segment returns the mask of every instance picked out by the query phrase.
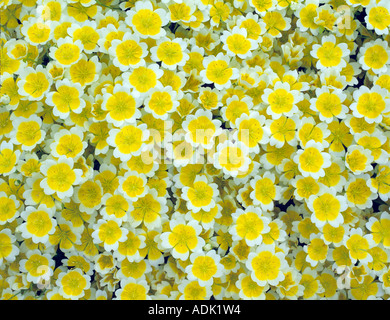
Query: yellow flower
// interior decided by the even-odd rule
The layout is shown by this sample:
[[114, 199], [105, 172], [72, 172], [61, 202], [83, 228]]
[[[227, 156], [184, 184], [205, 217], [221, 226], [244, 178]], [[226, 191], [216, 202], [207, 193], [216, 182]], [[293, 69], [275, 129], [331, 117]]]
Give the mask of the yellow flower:
[[3, 141], [2, 140], [0, 147], [0, 174], [7, 176], [13, 173], [16, 169], [16, 164], [20, 156], [21, 152], [18, 150], [14, 150], [13, 144], [9, 142]]
[[298, 150], [297, 154], [295, 155], [293, 160], [297, 163], [300, 171], [303, 176], [306, 177], [310, 176], [317, 179], [325, 175], [324, 169], [329, 167], [331, 165], [330, 156], [328, 153], [323, 152], [323, 145], [312, 140], [306, 144], [306, 145], [304, 150]]
[[199, 251], [205, 243], [203, 239], [199, 237], [202, 227], [195, 221], [185, 223], [183, 219], [173, 219], [169, 222], [170, 230], [172, 231], [165, 232], [161, 234], [161, 243], [164, 248], [172, 250], [172, 256], [177, 259], [186, 260], [189, 256], [190, 251], [195, 252]]
[[114, 57], [113, 64], [118, 67], [121, 71], [125, 71], [131, 68], [135, 68], [139, 66], [144, 66], [145, 62], [144, 58], [147, 54], [147, 44], [139, 41], [139, 36], [131, 34], [127, 32], [123, 36], [121, 40], [115, 39], [111, 41], [111, 45], [108, 50], [109, 54]]
[[364, 86], [362, 86], [353, 93], [354, 102], [350, 105], [350, 109], [353, 111], [353, 115], [358, 118], [364, 117], [368, 123], [377, 123], [382, 121], [382, 117], [383, 113], [389, 112], [390, 108], [389, 103], [386, 97], [386, 90], [381, 88], [377, 85], [375, 85], [370, 89]]
[[275, 252], [275, 245], [262, 245], [257, 248], [255, 252], [251, 252], [248, 257], [246, 264], [247, 268], [251, 271], [251, 276], [254, 281], [260, 286], [271, 285], [277, 285], [280, 281], [284, 280], [284, 275], [282, 271], [286, 267], [287, 263], [282, 252]]
[[73, 41], [71, 37], [67, 37], [57, 40], [57, 46], [50, 49], [49, 56], [62, 66], [69, 66], [75, 63], [80, 59], [83, 48], [82, 41], [78, 40]]
[[83, 51], [87, 53], [91, 53], [96, 51], [97, 43], [99, 39], [99, 34], [96, 29], [96, 22], [87, 20], [81, 26], [75, 25], [71, 26], [68, 31], [68, 34], [72, 37], [74, 41], [80, 40], [83, 46]]
[[355, 229], [351, 229], [348, 239], [345, 241], [345, 245], [349, 251], [349, 255], [353, 263], [358, 260], [362, 263], [372, 262], [373, 258], [369, 253], [369, 249], [374, 245], [373, 236], [371, 235], [363, 235], [362, 230], [359, 228]]
[[161, 216], [168, 211], [168, 207], [166, 205], [166, 199], [162, 197], [158, 197], [156, 189], [150, 189], [147, 193], [133, 202], [132, 206], [134, 207], [130, 209], [130, 223], [135, 227], [143, 223], [149, 230], [156, 229], [161, 223]]
[[17, 246], [13, 244], [16, 240], [15, 236], [12, 234], [10, 229], [6, 228], [7, 229], [2, 229], [0, 232], [0, 264], [2, 265], [4, 262], [4, 260], [10, 263], [14, 261], [16, 257], [19, 253], [20, 252]]
[[50, 209], [45, 206], [47, 205], [40, 204], [37, 208], [29, 206], [23, 211], [21, 215], [24, 220], [24, 223], [18, 226], [18, 229], [22, 234], [24, 238], [32, 238], [33, 243], [47, 243], [49, 239], [49, 235], [55, 233], [55, 227], [57, 223], [53, 218], [54, 212], [53, 208]]
[[177, 66], [184, 66], [189, 57], [190, 56], [186, 53], [187, 49], [187, 43], [180, 39], [180, 38], [172, 40], [166, 39], [165, 38], [160, 40], [156, 44], [156, 46], [150, 49], [151, 59], [156, 62], [160, 61], [163, 67], [171, 70], [175, 70]]
[[315, 267], [319, 262], [323, 263], [326, 260], [328, 251], [328, 245], [321, 239], [315, 236], [311, 236], [310, 239], [310, 243], [306, 246], [304, 248], [305, 252], [307, 252], [306, 261], [313, 267]]
[[367, 7], [367, 14], [365, 17], [365, 21], [367, 25], [367, 29], [374, 30], [376, 34], [381, 35], [388, 35], [388, 28], [390, 25], [390, 6], [386, 1], [382, 0], [375, 3], [370, 3]]
[[80, 113], [86, 104], [85, 100], [81, 98], [83, 92], [82, 88], [80, 84], [75, 84], [67, 79], [56, 81], [56, 91], [52, 91], [47, 94], [46, 99], [47, 104], [54, 107], [53, 110], [53, 114], [58, 117], [65, 119], [69, 116], [70, 112]]
[[369, 275], [366, 275], [361, 283], [355, 279], [351, 279], [351, 294], [355, 299], [360, 300], [367, 300], [370, 296], [374, 296], [375, 297], [378, 291], [378, 284], [375, 282], [373, 277]]
[[366, 225], [366, 226], [370, 231], [376, 244], [382, 243], [385, 248], [389, 248], [390, 246], [390, 230], [388, 227], [390, 224], [390, 217], [389, 213], [385, 212], [384, 211], [381, 215], [379, 221], [377, 218], [371, 217]]
[[127, 11], [127, 16], [125, 20], [127, 25], [132, 27], [135, 32], [142, 38], [150, 37], [154, 39], [160, 38], [166, 34], [165, 30], [163, 28], [168, 22], [168, 16], [165, 10], [161, 8], [154, 9], [152, 3], [153, 2], [145, 1], [143, 2], [136, 2], [134, 9]]
[[283, 12], [275, 11], [267, 11], [263, 17], [263, 20], [265, 24], [265, 28], [270, 36], [278, 38], [282, 36], [282, 31], [288, 30], [291, 26], [291, 19], [286, 17], [284, 17]]
[[209, 183], [206, 176], [196, 176], [192, 187], [184, 187], [182, 190], [182, 196], [187, 202], [187, 208], [195, 213], [199, 212], [201, 209], [207, 212], [211, 210], [211, 208], [215, 206], [214, 198], [218, 195], [218, 188], [217, 184], [213, 183]]
[[234, 241], [242, 239], [245, 239], [246, 243], [250, 246], [258, 245], [262, 243], [262, 234], [268, 233], [270, 229], [268, 225], [270, 221], [267, 217], [263, 216], [261, 210], [250, 205], [245, 211], [239, 209], [233, 214], [233, 218], [234, 222], [233, 227], [229, 231], [232, 235], [232, 240]]
[[317, 227], [321, 228], [327, 223], [331, 224], [333, 227], [337, 227], [344, 222], [343, 216], [340, 214], [348, 208], [347, 203], [345, 197], [343, 196], [336, 195], [336, 192], [332, 189], [328, 189], [324, 188], [315, 195], [312, 195], [309, 197], [307, 205], [313, 214], [311, 218]]
[[350, 177], [350, 178], [345, 187], [346, 193], [346, 198], [349, 206], [353, 207], [357, 207], [361, 209], [367, 208], [372, 206], [372, 200], [376, 199], [378, 195], [372, 192], [368, 186], [366, 182], [370, 179], [368, 174], [361, 174], [361, 175]]
[[98, 244], [103, 243], [104, 249], [107, 251], [113, 251], [117, 250], [119, 246], [119, 242], [123, 242], [125, 240], [128, 233], [128, 230], [121, 227], [117, 220], [109, 220], [99, 219], [94, 226], [94, 233], [93, 231], [92, 236], [94, 243]]
[[230, 59], [224, 55], [220, 52], [215, 56], [209, 56], [203, 59], [203, 65], [205, 69], [200, 72], [200, 75], [205, 83], [213, 83], [217, 89], [221, 90], [224, 88], [228, 88], [231, 84], [231, 80], [235, 80], [239, 77], [238, 70], [239, 69], [230, 67]]
[[49, 90], [52, 82], [50, 77], [48, 76], [47, 71], [41, 66], [43, 65], [38, 65], [35, 69], [28, 67], [20, 73], [21, 80], [17, 82], [18, 88], [18, 93], [22, 96], [31, 101], [41, 100], [43, 97]]
[[387, 66], [390, 61], [390, 53], [387, 42], [378, 39], [373, 42], [366, 42], [360, 50], [359, 53], [359, 58], [358, 60], [364, 70], [370, 70], [377, 74], [387, 72]]
[[51, 27], [50, 23], [45, 22], [41, 21], [34, 17], [30, 17], [28, 20], [23, 23], [21, 31], [25, 38], [30, 44], [35, 45], [44, 44], [50, 40], [53, 35], [53, 30]]
[[248, 170], [251, 161], [248, 155], [248, 151], [244, 144], [240, 142], [233, 143], [228, 140], [223, 143], [220, 143], [217, 147], [217, 151], [214, 155], [214, 166], [219, 169], [222, 169], [225, 173], [234, 177], [240, 173]]
[[327, 68], [335, 68], [338, 70], [340, 70], [346, 66], [346, 61], [343, 59], [350, 54], [347, 44], [343, 43], [336, 44], [336, 39], [334, 35], [331, 35], [322, 37], [321, 45], [315, 44], [312, 48], [311, 55], [318, 60], [316, 64], [317, 69], [324, 70]]
[[214, 277], [216, 278], [220, 277], [223, 273], [224, 268], [220, 263], [220, 256], [214, 251], [210, 251], [206, 253], [192, 253], [190, 256], [191, 265], [187, 266], [185, 270], [188, 275], [188, 280], [198, 280], [201, 286], [211, 286], [213, 283]]
[[111, 129], [107, 141], [109, 145], [115, 147], [114, 152], [114, 156], [121, 159], [123, 161], [128, 161], [133, 155], [136, 156], [140, 154], [143, 150], [142, 148], [149, 135], [149, 131], [146, 129], [146, 125], [142, 124], [138, 126], [130, 124], [124, 126], [120, 129]]
[[121, 283], [121, 289], [117, 290], [115, 293], [117, 298], [115, 299], [120, 300], [150, 300], [150, 297], [148, 296], [149, 286], [145, 280], [137, 281], [136, 281], [132, 279], [128, 279], [124, 280], [121, 280], [120, 285]]

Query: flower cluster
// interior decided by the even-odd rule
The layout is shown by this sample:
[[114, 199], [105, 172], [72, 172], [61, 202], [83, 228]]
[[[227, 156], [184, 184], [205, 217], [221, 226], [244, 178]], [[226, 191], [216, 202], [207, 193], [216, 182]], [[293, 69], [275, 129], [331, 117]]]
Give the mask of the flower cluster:
[[390, 299], [390, 3], [385, 0], [5, 0], [0, 3], [1, 14], [0, 163], [0, 299], [6, 299], [251, 299]]

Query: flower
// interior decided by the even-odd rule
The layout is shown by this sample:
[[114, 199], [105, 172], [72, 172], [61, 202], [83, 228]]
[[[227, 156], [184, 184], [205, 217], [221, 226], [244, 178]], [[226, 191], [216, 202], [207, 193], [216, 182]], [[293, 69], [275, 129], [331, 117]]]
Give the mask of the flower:
[[85, 54], [81, 54], [81, 56], [79, 60], [66, 69], [65, 73], [67, 78], [71, 80], [72, 83], [81, 85], [84, 89], [88, 85], [95, 83], [99, 78], [101, 71], [102, 66], [99, 61], [97, 56], [94, 56], [88, 59]]
[[378, 2], [369, 4], [366, 9], [367, 10], [367, 14], [364, 19], [367, 25], [367, 30], [374, 30], [377, 35], [388, 35], [388, 28], [390, 24], [390, 8], [387, 2], [382, 0]]
[[54, 45], [50, 50], [49, 56], [58, 63], [62, 66], [68, 67], [75, 63], [82, 57], [81, 54], [83, 50], [83, 46], [81, 40], [75, 40], [70, 37], [66, 37], [58, 40], [55, 47]]
[[124, 221], [127, 221], [128, 217], [127, 214], [129, 210], [131, 205], [129, 200], [127, 199], [116, 190], [115, 194], [111, 194], [107, 193], [102, 196], [101, 201], [103, 205], [102, 209], [99, 211], [105, 220], [109, 220], [110, 217]]
[[18, 88], [18, 93], [26, 99], [30, 101], [34, 101], [41, 100], [44, 96], [49, 90], [52, 83], [51, 79], [48, 75], [46, 70], [39, 64], [35, 69], [31, 67], [28, 67], [22, 70], [19, 75], [21, 80], [17, 82]]
[[5, 192], [1, 191], [0, 192], [0, 225], [4, 225], [13, 221], [17, 218], [19, 217], [20, 213], [18, 209], [20, 209], [20, 205], [15, 196], [16, 195], [12, 195], [8, 196]]
[[261, 205], [262, 210], [269, 211], [273, 210], [274, 206], [274, 201], [280, 200], [281, 192], [282, 190], [280, 186], [275, 186], [275, 175], [267, 171], [262, 174], [262, 175], [255, 178], [250, 181], [250, 184], [253, 189], [250, 195], [254, 205]]
[[25, 254], [27, 259], [22, 259], [19, 263], [21, 272], [27, 272], [27, 281], [32, 282], [36, 284], [41, 284], [41, 281], [45, 278], [49, 278], [53, 275], [53, 271], [55, 263], [50, 254], [42, 254], [39, 250], [35, 250], [29, 251]]
[[336, 38], [333, 34], [328, 36], [323, 36], [321, 40], [321, 45], [317, 44], [314, 44], [310, 53], [314, 58], [318, 59], [316, 65], [317, 69], [324, 70], [327, 68], [335, 68], [339, 70], [346, 66], [346, 62], [344, 58], [350, 54], [347, 44], [343, 43], [336, 44]]
[[371, 233], [376, 244], [382, 243], [384, 247], [384, 248], [388, 249], [390, 246], [390, 235], [387, 227], [390, 222], [390, 214], [387, 212], [383, 212], [380, 216], [380, 218], [378, 219], [374, 217], [370, 217], [366, 225], [366, 227]]
[[264, 24], [265, 22], [265, 28], [270, 36], [278, 38], [282, 36], [282, 31], [284, 31], [290, 29], [291, 25], [291, 18], [285, 17], [286, 12], [285, 10], [282, 10], [278, 11], [268, 11], [264, 14], [263, 19]]
[[347, 168], [355, 174], [357, 175], [371, 170], [374, 168], [370, 165], [374, 160], [374, 159], [369, 150], [363, 148], [362, 146], [352, 145], [348, 149], [345, 159], [345, 163]]
[[73, 300], [77, 300], [81, 298], [86, 294], [86, 290], [90, 289], [91, 282], [90, 284], [91, 278], [89, 275], [84, 274], [79, 268], [74, 268], [76, 269], [69, 270], [65, 272], [61, 272], [58, 276], [57, 281], [56, 279], [56, 284], [59, 288], [59, 294], [65, 298]]
[[135, 33], [137, 33], [140, 37], [145, 38], [149, 37], [154, 39], [158, 39], [164, 36], [166, 33], [165, 29], [162, 28], [168, 23], [168, 16], [165, 10], [161, 8], [154, 9], [152, 2], [148, 1], [140, 1], [135, 4], [134, 10], [129, 10], [126, 17], [125, 21], [127, 25], [131, 27]]
[[41, 44], [42, 45], [50, 41], [53, 36], [53, 28], [49, 22], [39, 21], [36, 17], [30, 16], [27, 21], [24, 22], [20, 32], [25, 36], [25, 40], [32, 45], [37, 45]]
[[156, 118], [164, 120], [167, 120], [170, 114], [176, 111], [177, 108], [180, 104], [178, 100], [182, 96], [172, 90], [171, 86], [163, 87], [162, 85], [158, 85], [149, 91], [149, 96], [144, 101], [145, 111], [150, 113]]
[[304, 251], [307, 252], [306, 261], [313, 267], [315, 267], [319, 262], [323, 263], [326, 260], [328, 252], [328, 247], [322, 239], [315, 235], [311, 235], [310, 239], [310, 243], [308, 245], [304, 247]]
[[214, 251], [210, 251], [206, 253], [191, 253], [190, 258], [191, 264], [187, 266], [185, 270], [188, 275], [188, 280], [198, 280], [200, 286], [208, 287], [213, 284], [213, 277], [217, 278], [222, 276], [224, 268], [220, 261], [221, 257]]
[[50, 106], [54, 107], [53, 110], [53, 114], [58, 117], [65, 119], [69, 116], [70, 112], [73, 112], [78, 114], [82, 111], [86, 104], [85, 100], [81, 98], [82, 94], [82, 88], [80, 84], [74, 83], [67, 79], [56, 81], [56, 91], [52, 91], [46, 95], [46, 103]]
[[139, 280], [137, 281], [133, 279], [129, 278], [130, 279], [124, 279], [120, 281], [120, 289], [119, 289], [115, 291], [116, 299], [117, 300], [150, 300], [150, 298], [148, 294], [149, 290], [149, 286], [145, 280]]
[[205, 242], [199, 235], [202, 229], [202, 228], [197, 221], [191, 221], [187, 223], [182, 219], [178, 218], [178, 219], [169, 221], [169, 225], [170, 231], [165, 232], [161, 234], [161, 245], [163, 248], [170, 249], [172, 253], [172, 256], [176, 259], [185, 260], [189, 257], [190, 251], [195, 252], [199, 251], [204, 246]]
[[232, 240], [235, 241], [245, 239], [246, 244], [249, 246], [254, 246], [262, 244], [262, 234], [268, 233], [270, 229], [268, 225], [271, 222], [270, 219], [264, 216], [259, 208], [252, 206], [250, 206], [245, 209], [247, 210], [238, 209], [233, 215], [233, 219], [234, 225], [228, 230], [232, 235]]
[[135, 68], [139, 66], [145, 66], [145, 61], [144, 59], [148, 52], [147, 44], [139, 41], [138, 35], [126, 32], [121, 39], [114, 39], [111, 41], [111, 45], [108, 50], [109, 54], [113, 57], [113, 64], [117, 67], [122, 71], [126, 71], [131, 68]]
[[297, 144], [296, 134], [296, 130], [299, 125], [299, 119], [295, 116], [290, 117], [282, 116], [277, 119], [270, 119], [266, 121], [267, 127], [267, 131], [269, 131], [270, 137], [270, 145], [280, 148], [286, 143], [293, 146]]
[[365, 43], [359, 52], [359, 56], [358, 60], [364, 70], [370, 70], [377, 74], [381, 74], [387, 72], [387, 65], [389, 64], [390, 54], [388, 44], [384, 41], [377, 39], [376, 41], [370, 42]]
[[124, 176], [119, 178], [119, 187], [118, 191], [124, 195], [128, 199], [134, 201], [141, 197], [146, 196], [148, 189], [146, 185], [147, 180], [145, 175], [132, 171], [128, 171]]
[[25, 221], [16, 228], [20, 231], [25, 239], [29, 239], [31, 238], [34, 243], [47, 243], [49, 239], [49, 235], [55, 233], [56, 220], [52, 217], [54, 217], [55, 209], [51, 208], [50, 210], [45, 204], [40, 204], [37, 208], [30, 206], [26, 207], [24, 211], [20, 214], [23, 219]]
[[245, 265], [250, 270], [251, 274], [251, 279], [259, 285], [263, 287], [267, 285], [277, 285], [280, 281], [284, 280], [284, 273], [281, 271], [287, 267], [287, 263], [282, 252], [275, 252], [275, 245], [264, 245], [264, 244], [257, 247], [256, 251], [249, 253], [249, 255]]
[[236, 120], [245, 114], [249, 115], [252, 108], [253, 110], [253, 102], [251, 98], [247, 97], [241, 98], [236, 95], [234, 95], [226, 100], [226, 108], [225, 106], [221, 108], [221, 110], [222, 116], [225, 121], [229, 121], [229, 123], [231, 127], [235, 127], [236, 125]]
[[268, 105], [267, 114], [272, 116], [273, 119], [277, 119], [284, 115], [289, 117], [298, 111], [296, 104], [301, 101], [303, 97], [298, 90], [291, 90], [289, 83], [279, 81], [274, 85], [273, 89], [266, 88], [262, 96], [262, 100]]
[[10, 142], [2, 141], [0, 145], [0, 173], [5, 176], [8, 176], [14, 172], [15, 172], [16, 168], [16, 164], [21, 154], [20, 150], [14, 150], [14, 145]]
[[144, 196], [139, 198], [132, 203], [133, 208], [131, 208], [130, 213], [130, 222], [132, 226], [136, 227], [142, 223], [145, 227], [151, 230], [158, 228], [161, 224], [161, 216], [168, 212], [168, 207], [166, 204], [166, 199], [163, 197], [159, 197], [155, 189], [151, 189]]
[[291, 183], [295, 189], [294, 192], [294, 197], [298, 200], [300, 201], [304, 199], [308, 200], [310, 196], [315, 195], [317, 195], [320, 190], [320, 185], [317, 181], [317, 180], [310, 176], [306, 177], [300, 176], [302, 175], [297, 175], [291, 182]]
[[199, 212], [201, 210], [208, 212], [216, 205], [214, 199], [218, 194], [218, 188], [217, 184], [213, 183], [209, 184], [207, 177], [198, 175], [196, 176], [192, 187], [184, 187], [182, 190], [182, 195], [183, 199], [187, 201], [187, 208], [195, 213]]
[[143, 151], [145, 147], [144, 142], [149, 138], [149, 132], [146, 128], [146, 124], [137, 125], [129, 124], [125, 124], [119, 129], [111, 129], [107, 140], [108, 144], [114, 147], [114, 156], [121, 159], [123, 161], [127, 161], [133, 156], [137, 156]]
[[317, 294], [315, 293], [321, 293], [324, 291], [320, 284], [319, 280], [317, 278], [317, 272], [313, 270], [310, 269], [312, 268], [305, 268], [302, 273], [302, 275], [301, 279], [299, 283], [304, 287], [303, 295], [303, 299], [311, 299], [315, 300], [317, 298]]
[[317, 98], [310, 99], [311, 107], [313, 111], [319, 112], [319, 117], [321, 121], [325, 121], [327, 123], [331, 123], [335, 117], [339, 119], [344, 119], [348, 111], [348, 108], [342, 104], [346, 99], [346, 95], [342, 93], [342, 90], [338, 89], [333, 90], [329, 90], [329, 88], [324, 86], [324, 87], [316, 89]]
[[211, 83], [215, 85], [216, 89], [221, 90], [230, 87], [231, 83], [231, 80], [236, 80], [239, 76], [238, 69], [230, 66], [230, 58], [225, 56], [221, 53], [219, 53], [215, 56], [209, 56], [203, 59], [203, 65], [205, 69], [200, 72], [200, 76], [205, 83]]
[[368, 186], [366, 182], [370, 179], [368, 174], [361, 174], [356, 176], [349, 176], [347, 183], [344, 188], [346, 192], [346, 198], [348, 205], [352, 207], [356, 207], [360, 209], [364, 209], [372, 206], [372, 200], [376, 199], [378, 196], [377, 194], [372, 192]]
[[330, 160], [330, 156], [328, 153], [322, 152], [324, 148], [322, 144], [312, 141], [310, 141], [306, 144], [305, 149], [297, 151], [294, 157], [294, 162], [298, 164], [298, 167], [301, 173], [305, 177], [312, 176], [315, 180], [325, 175], [324, 169], [329, 167], [331, 164]]
[[344, 225], [340, 225], [337, 227], [333, 227], [330, 223], [326, 223], [322, 229], [322, 233], [321, 237], [328, 246], [332, 242], [334, 246], [339, 247], [343, 242], [347, 233], [347, 229]]
[[6, 228], [0, 231], [0, 242], [1, 246], [0, 253], [0, 266], [2, 266], [5, 261], [10, 263], [14, 261], [19, 253], [19, 249], [18, 248], [14, 243], [16, 242], [16, 238], [12, 233], [10, 229]]
[[96, 244], [103, 244], [106, 251], [113, 251], [117, 250], [119, 246], [119, 242], [123, 242], [126, 238], [128, 231], [127, 229], [121, 228], [119, 224], [116, 219], [111, 218], [110, 220], [99, 219], [94, 226], [94, 231], [91, 236]]
[[137, 119], [141, 117], [141, 113], [138, 109], [140, 102], [139, 100], [134, 98], [130, 93], [130, 87], [116, 84], [114, 88], [112, 93], [108, 93], [108, 92], [103, 95], [103, 100], [102, 109], [108, 111], [106, 119], [107, 119], [107, 122], [111, 123], [117, 127], [121, 126], [125, 123], [135, 123]]
[[72, 24], [70, 28], [67, 31], [71, 38], [75, 41], [80, 40], [83, 46], [83, 51], [89, 54], [97, 51], [97, 46], [99, 38], [99, 34], [97, 30], [96, 31], [97, 26], [95, 21], [91, 21], [87, 20], [80, 25], [76, 24]]
[[88, 144], [84, 141], [84, 134], [81, 129], [73, 126], [70, 130], [62, 129], [54, 134], [54, 141], [50, 144], [50, 148], [53, 156], [58, 158], [64, 156], [70, 158], [76, 159], [82, 155], [86, 148]]
[[151, 59], [156, 62], [161, 62], [162, 67], [170, 70], [174, 70], [178, 67], [183, 67], [186, 63], [189, 58], [187, 51], [187, 44], [184, 40], [180, 39], [175, 39], [171, 40], [168, 38], [161, 38], [156, 42], [156, 46], [150, 49]]
[[311, 216], [311, 220], [315, 223], [318, 228], [321, 228], [327, 223], [336, 228], [345, 221], [341, 213], [346, 210], [348, 206], [346, 200], [344, 196], [336, 195], [336, 190], [329, 188], [324, 188], [315, 195], [311, 195], [308, 200], [307, 205], [313, 214]]
[[244, 172], [248, 170], [251, 161], [248, 155], [248, 151], [244, 144], [240, 142], [233, 143], [229, 140], [217, 145], [217, 151], [214, 155], [214, 166], [218, 169], [222, 169], [225, 174], [230, 175], [234, 177], [238, 175], [240, 172]]
[[224, 43], [223, 48], [226, 51], [227, 55], [232, 56], [232, 57], [237, 56], [243, 60], [251, 55], [251, 51], [255, 50], [258, 46], [258, 42], [252, 39], [248, 38], [246, 29], [236, 26], [230, 31], [224, 31], [221, 38], [221, 42]]
[[73, 185], [78, 185], [81, 181], [82, 169], [74, 169], [74, 163], [73, 158], [67, 158], [64, 156], [60, 156], [57, 161], [50, 159], [46, 159], [42, 164], [40, 169], [42, 174], [45, 176], [40, 183], [41, 188], [43, 188], [45, 194], [49, 195], [56, 194], [59, 198], [63, 199], [67, 197], [71, 197], [73, 194]]
[[210, 16], [210, 24], [213, 26], [217, 26], [222, 22], [226, 21], [229, 17], [233, 9], [229, 3], [226, 3], [222, 1], [217, 1], [212, 4], [209, 12]]
[[211, 297], [212, 293], [211, 288], [208, 286], [201, 286], [197, 280], [192, 280], [192, 281], [185, 279], [179, 284], [178, 289], [182, 295], [181, 295], [179, 299], [182, 300], [207, 300]]
[[79, 210], [88, 214], [92, 214], [96, 210], [100, 208], [102, 204], [101, 202], [103, 195], [102, 188], [99, 181], [94, 181], [88, 180], [80, 184], [80, 186], [76, 187], [74, 191], [74, 200], [76, 203], [80, 203]]
[[215, 137], [219, 136], [222, 132], [221, 125], [221, 121], [213, 119], [211, 111], [198, 110], [194, 115], [188, 115], [185, 120], [182, 124], [182, 128], [186, 131], [185, 140], [189, 143], [195, 147], [201, 146], [206, 149], [211, 149], [213, 145]]
[[349, 251], [349, 255], [353, 263], [356, 263], [357, 260], [364, 264], [373, 260], [372, 256], [367, 252], [374, 244], [373, 237], [371, 234], [363, 235], [361, 228], [352, 228], [349, 235], [345, 243], [345, 245]]
[[145, 241], [145, 237], [143, 235], [141, 230], [135, 228], [134, 232], [130, 230], [124, 240], [121, 240], [119, 243], [118, 249], [114, 251], [114, 257], [119, 261], [125, 260], [131, 262], [138, 262], [142, 261], [143, 257], [142, 257], [140, 252], [146, 245]]
[[159, 68], [158, 64], [149, 64], [145, 66], [140, 66], [128, 72], [123, 73], [122, 76], [124, 83], [122, 84], [128, 85], [134, 89], [134, 94], [138, 94], [138, 95], [147, 93], [150, 89], [154, 88], [157, 84], [159, 79], [163, 76], [163, 71]]
[[260, 286], [254, 281], [252, 279], [250, 275], [246, 275], [242, 272], [239, 276], [237, 283], [237, 288], [240, 289], [239, 295], [241, 299], [250, 300], [265, 300], [265, 293], [269, 287], [267, 284], [265, 287]]
[[253, 111], [251, 111], [248, 115], [244, 113], [240, 117], [236, 119], [235, 124], [238, 130], [236, 136], [233, 137], [238, 141], [244, 143], [247, 148], [251, 151], [258, 153], [260, 149], [259, 145], [263, 145], [268, 143], [269, 139], [267, 132], [265, 129], [265, 117]]
[[388, 101], [386, 97], [386, 91], [378, 86], [379, 85], [375, 85], [370, 89], [365, 86], [362, 86], [358, 89], [354, 91], [353, 96], [354, 102], [350, 105], [350, 109], [353, 111], [353, 115], [358, 118], [363, 118], [369, 123], [377, 123], [381, 122], [383, 117], [382, 113], [386, 113], [390, 110]]

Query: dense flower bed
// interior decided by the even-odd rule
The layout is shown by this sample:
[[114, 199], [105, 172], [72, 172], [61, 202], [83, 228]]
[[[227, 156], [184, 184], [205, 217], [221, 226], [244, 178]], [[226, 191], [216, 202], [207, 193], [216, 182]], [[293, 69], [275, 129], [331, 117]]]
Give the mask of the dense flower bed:
[[0, 299], [389, 299], [390, 295], [390, 215], [388, 210], [390, 190], [390, 36], [390, 2], [386, 0], [141, 0], [1, 0], [0, 205]]

